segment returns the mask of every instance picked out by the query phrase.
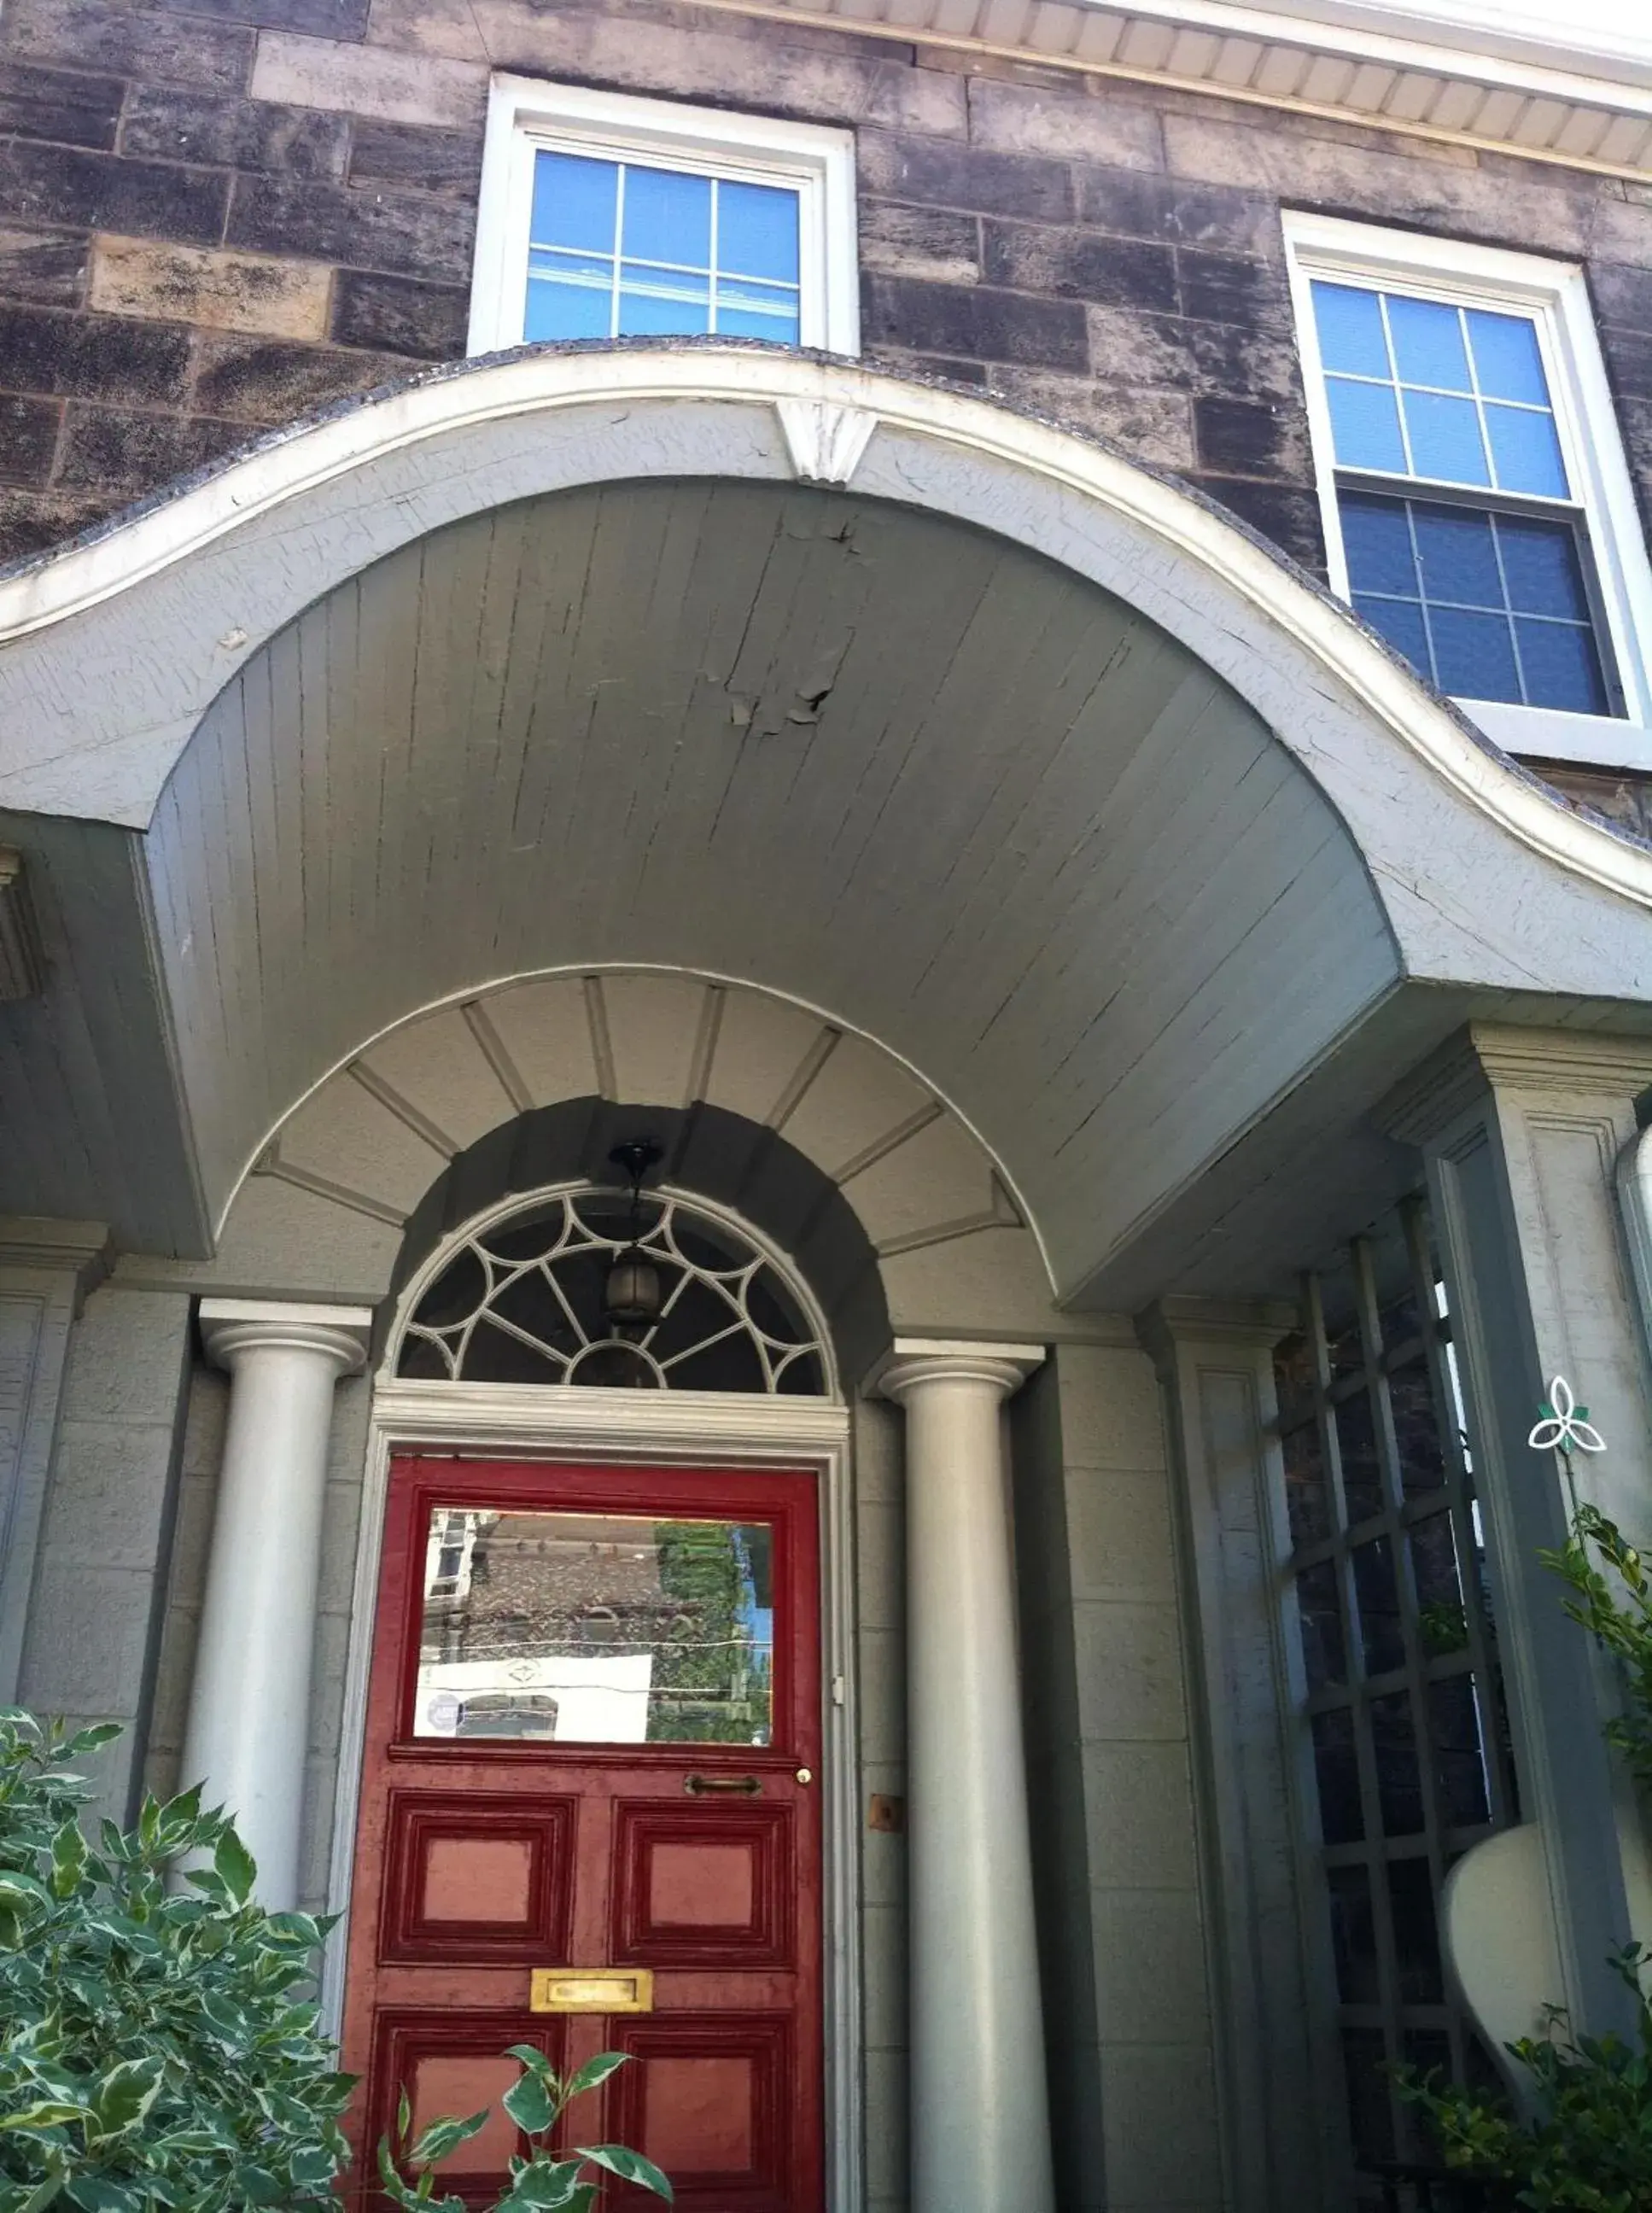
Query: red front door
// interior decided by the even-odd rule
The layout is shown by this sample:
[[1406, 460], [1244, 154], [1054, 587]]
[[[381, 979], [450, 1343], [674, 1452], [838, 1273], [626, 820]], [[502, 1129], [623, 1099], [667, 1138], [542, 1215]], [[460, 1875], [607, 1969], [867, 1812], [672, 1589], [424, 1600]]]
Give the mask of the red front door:
[[[802, 1474], [482, 1464], [428, 1459], [393, 1466], [378, 1606], [351, 1924], [344, 2064], [366, 2079], [355, 2103], [358, 2204], [370, 2204], [372, 2153], [406, 2088], [417, 2123], [494, 2103], [495, 2119], [442, 2169], [444, 2187], [489, 2204], [519, 2139], [496, 2101], [520, 2070], [504, 2048], [531, 2041], [565, 2072], [604, 2049], [635, 2058], [569, 2116], [577, 2140], [625, 2142], [665, 2168], [685, 2213], [820, 2213], [823, 2203], [818, 1509], [815, 1482]], [[605, 2204], [658, 2204], [615, 2184]]]

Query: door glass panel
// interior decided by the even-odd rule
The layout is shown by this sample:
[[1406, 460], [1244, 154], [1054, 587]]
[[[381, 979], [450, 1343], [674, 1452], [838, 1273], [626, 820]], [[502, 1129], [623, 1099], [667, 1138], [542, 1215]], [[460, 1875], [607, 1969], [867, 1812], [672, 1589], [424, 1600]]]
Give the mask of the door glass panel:
[[636, 1515], [436, 1508], [428, 1530], [412, 1734], [417, 1737], [550, 1742], [766, 1745], [771, 1741], [774, 1642], [771, 1525], [709, 1519], [671, 1521]]

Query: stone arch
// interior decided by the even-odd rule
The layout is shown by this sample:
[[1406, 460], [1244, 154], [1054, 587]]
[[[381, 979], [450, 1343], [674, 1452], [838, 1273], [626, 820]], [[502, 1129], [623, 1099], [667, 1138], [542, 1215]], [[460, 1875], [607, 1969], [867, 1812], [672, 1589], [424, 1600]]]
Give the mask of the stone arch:
[[645, 1128], [668, 1148], [660, 1180], [747, 1219], [793, 1262], [827, 1315], [844, 1387], [851, 1390], [902, 1327], [995, 1332], [1060, 1329], [1039, 1242], [1000, 1167], [931, 1088], [883, 1048], [777, 996], [681, 973], [621, 971], [528, 979], [421, 1014], [363, 1048], [289, 1116], [265, 1148], [228, 1213], [215, 1273], [225, 1280], [318, 1254], [337, 1281], [342, 1246], [357, 1254], [349, 1283], [366, 1295], [391, 1302], [444, 1235], [503, 1197], [571, 1180], [603, 1180], [612, 1144]]

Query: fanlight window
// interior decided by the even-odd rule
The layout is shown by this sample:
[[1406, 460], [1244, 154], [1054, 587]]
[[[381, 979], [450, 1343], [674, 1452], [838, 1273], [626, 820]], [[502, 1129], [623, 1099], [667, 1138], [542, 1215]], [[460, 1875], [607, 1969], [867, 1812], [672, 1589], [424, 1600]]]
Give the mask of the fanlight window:
[[[773, 1263], [731, 1228], [674, 1198], [646, 1197], [636, 1222], [625, 1195], [588, 1190], [541, 1203], [469, 1235], [421, 1296], [405, 1329], [396, 1373], [411, 1380], [822, 1395], [827, 1387], [824, 1350], [816, 1332]], [[645, 1323], [612, 1319], [611, 1275], [632, 1251], [659, 1276], [655, 1317]]]

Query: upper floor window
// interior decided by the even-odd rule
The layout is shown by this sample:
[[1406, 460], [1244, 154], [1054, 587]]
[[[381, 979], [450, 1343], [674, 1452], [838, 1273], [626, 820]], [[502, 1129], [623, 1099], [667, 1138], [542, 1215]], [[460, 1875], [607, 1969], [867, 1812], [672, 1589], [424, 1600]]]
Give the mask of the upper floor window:
[[1641, 643], [1652, 631], [1652, 579], [1580, 271], [1530, 258], [1300, 216], [1287, 218], [1332, 586], [1440, 690], [1460, 700], [1499, 742], [1526, 754], [1652, 765], [1649, 691]]
[[730, 336], [852, 353], [858, 349], [852, 143], [845, 132], [503, 77], [491, 89], [468, 346], [472, 354], [527, 342], [689, 335]]

